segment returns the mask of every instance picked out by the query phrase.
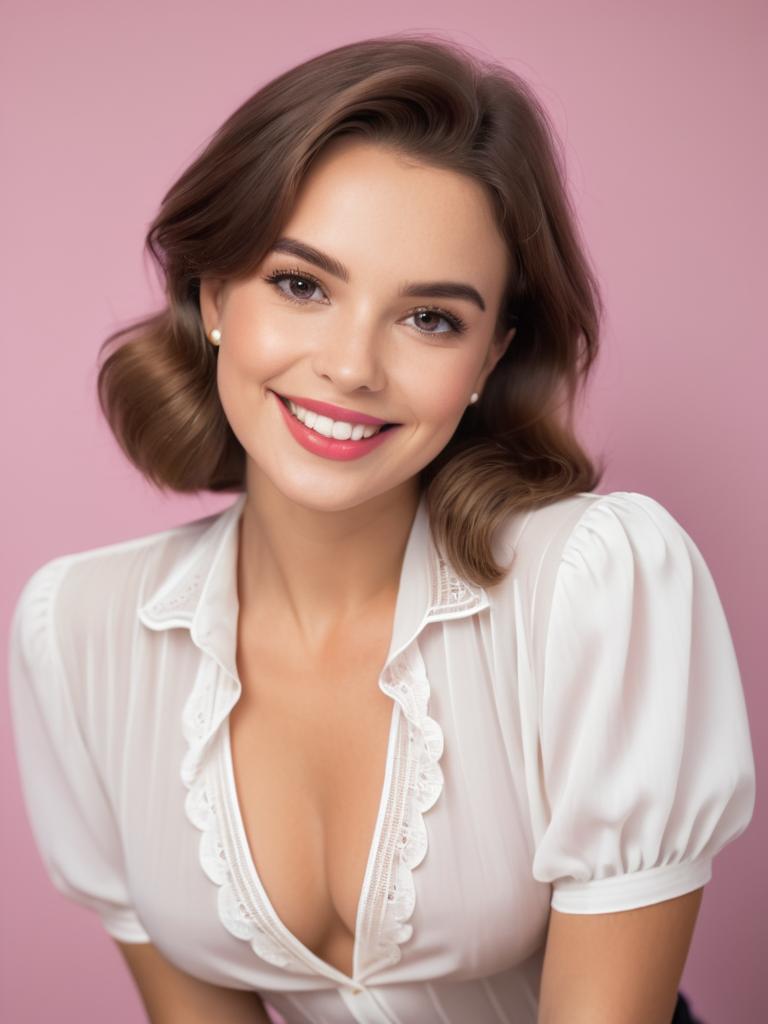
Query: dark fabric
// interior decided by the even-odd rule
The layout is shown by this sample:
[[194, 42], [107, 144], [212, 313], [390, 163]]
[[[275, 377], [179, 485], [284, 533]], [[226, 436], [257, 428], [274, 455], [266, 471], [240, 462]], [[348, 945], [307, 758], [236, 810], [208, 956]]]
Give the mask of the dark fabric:
[[692, 1014], [686, 997], [678, 990], [677, 1002], [675, 1008], [673, 1017], [670, 1024], [706, 1024], [700, 1018], [696, 1017]]

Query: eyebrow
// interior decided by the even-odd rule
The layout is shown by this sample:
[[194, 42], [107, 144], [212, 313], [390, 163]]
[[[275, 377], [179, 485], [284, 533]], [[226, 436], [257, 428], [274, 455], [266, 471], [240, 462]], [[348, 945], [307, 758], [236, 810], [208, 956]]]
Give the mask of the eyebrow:
[[[449, 281], [424, 281], [420, 282], [407, 282], [400, 287], [400, 296], [426, 296], [464, 299], [477, 305], [484, 312], [486, 308], [485, 301], [477, 289], [468, 283]], [[269, 252], [283, 252], [305, 260], [317, 266], [326, 272], [348, 283], [350, 278], [349, 270], [340, 261], [310, 245], [297, 239], [289, 237], [280, 237], [271, 248]]]

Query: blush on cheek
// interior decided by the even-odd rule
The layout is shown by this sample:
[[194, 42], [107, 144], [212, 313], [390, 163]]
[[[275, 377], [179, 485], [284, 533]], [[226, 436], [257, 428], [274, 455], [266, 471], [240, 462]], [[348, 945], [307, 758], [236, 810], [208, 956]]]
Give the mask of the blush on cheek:
[[292, 362], [290, 345], [286, 344], [285, 339], [277, 336], [275, 332], [253, 326], [254, 316], [247, 329], [232, 329], [221, 345], [218, 358], [220, 379], [226, 378], [234, 386], [264, 386], [279, 379], [281, 375], [286, 373]]
[[451, 422], [458, 423], [466, 408], [481, 366], [482, 361], [476, 347], [425, 347], [417, 352], [418, 366], [410, 365], [404, 380], [408, 381], [407, 385], [412, 408], [419, 410], [419, 419], [437, 426]]
[[433, 379], [429, 394], [422, 405], [425, 420], [438, 424], [460, 420], [466, 405], [467, 399], [465, 394], [466, 388], [457, 386], [451, 382], [442, 383]]

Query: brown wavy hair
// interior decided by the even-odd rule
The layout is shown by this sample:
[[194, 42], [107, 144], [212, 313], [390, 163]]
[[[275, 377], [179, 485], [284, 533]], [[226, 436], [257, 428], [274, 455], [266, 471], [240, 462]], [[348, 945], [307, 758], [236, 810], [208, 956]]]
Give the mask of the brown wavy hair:
[[517, 334], [487, 380], [480, 401], [468, 407], [446, 447], [420, 473], [435, 542], [462, 576], [485, 587], [499, 581], [507, 570], [493, 558], [492, 537], [507, 515], [597, 487], [602, 474], [577, 441], [573, 428], [574, 403], [596, 357], [602, 304], [596, 279], [580, 241], [565, 182], [564, 160], [547, 114], [526, 82], [513, 72], [433, 33], [407, 32], [355, 41], [314, 57], [271, 80], [236, 109], [167, 192], [144, 241], [159, 271], [167, 300], [163, 309], [109, 335], [100, 348], [114, 347], [98, 369], [99, 404], [122, 450], [152, 485], [179, 492], [245, 490], [245, 452], [229, 425], [218, 396], [215, 370], [218, 348], [207, 342], [200, 313], [199, 286], [201, 277], [238, 278], [253, 274], [279, 236], [310, 163], [333, 137], [352, 134], [376, 141], [429, 165], [467, 175], [485, 185], [511, 256], [511, 270], [494, 329], [499, 335], [515, 325]]

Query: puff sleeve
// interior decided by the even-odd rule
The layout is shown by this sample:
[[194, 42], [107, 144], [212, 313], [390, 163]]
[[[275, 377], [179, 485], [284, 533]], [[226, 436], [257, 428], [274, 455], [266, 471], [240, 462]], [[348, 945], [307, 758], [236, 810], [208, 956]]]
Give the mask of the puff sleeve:
[[744, 696], [731, 635], [713, 579], [695, 542], [656, 499], [630, 491], [599, 496], [576, 521], [563, 548], [555, 577], [545, 643], [539, 713], [542, 781], [548, 807], [547, 824], [537, 839], [532, 869], [535, 879], [552, 884], [551, 907], [567, 913], [597, 913], [625, 910], [669, 899], [700, 887], [711, 879], [713, 856], [747, 828], [755, 803], [755, 768]]
[[12, 724], [23, 795], [31, 828], [45, 867], [54, 886], [67, 897], [97, 912], [108, 934], [121, 941], [146, 942], [150, 940], [130, 903], [123, 867], [121, 843], [109, 800], [88, 753], [67, 686], [66, 672], [59, 655], [56, 638], [59, 627], [55, 598], [61, 576], [66, 570], [66, 558], [57, 558], [37, 569], [22, 588], [12, 615], [9, 649], [9, 678]]

